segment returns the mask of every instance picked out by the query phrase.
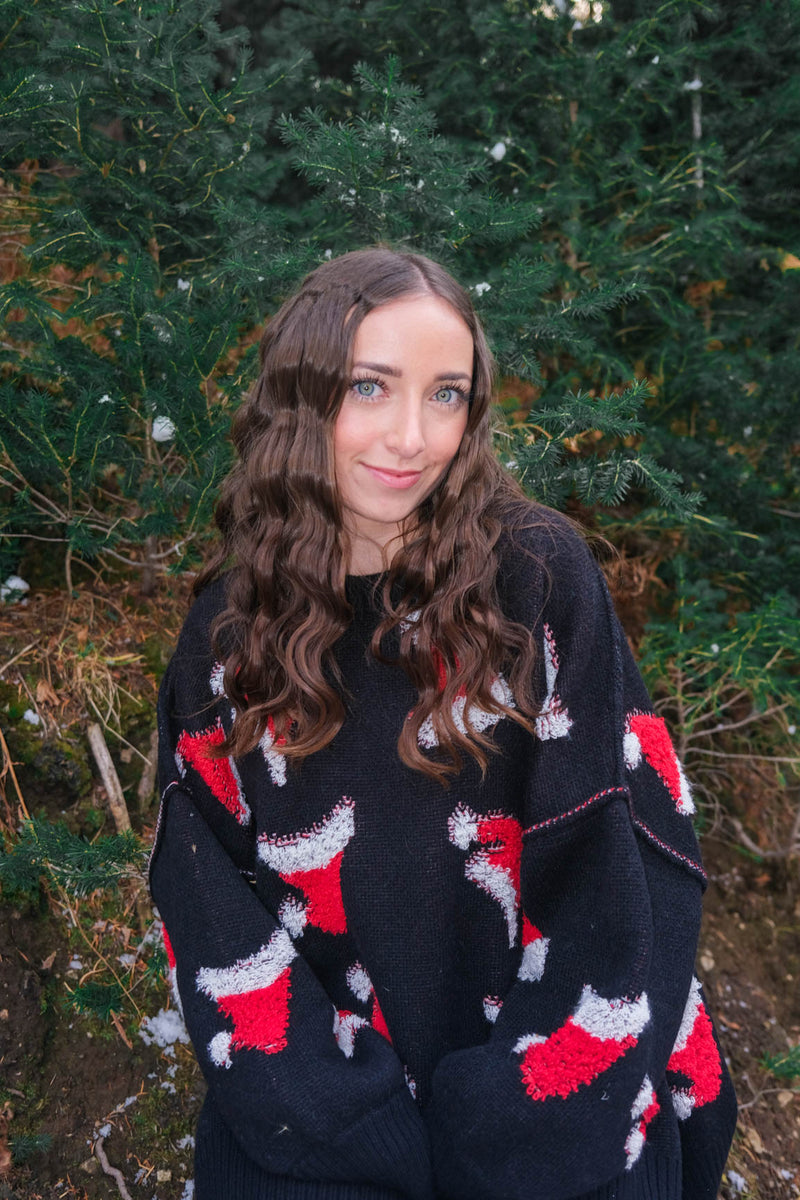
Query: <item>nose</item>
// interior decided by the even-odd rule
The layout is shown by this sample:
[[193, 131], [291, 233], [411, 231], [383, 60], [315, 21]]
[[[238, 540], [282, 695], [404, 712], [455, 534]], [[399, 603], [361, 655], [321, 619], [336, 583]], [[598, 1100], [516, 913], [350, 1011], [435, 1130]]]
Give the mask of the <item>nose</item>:
[[409, 396], [392, 408], [391, 420], [386, 434], [386, 445], [389, 450], [404, 459], [412, 459], [424, 449], [425, 443], [423, 403]]

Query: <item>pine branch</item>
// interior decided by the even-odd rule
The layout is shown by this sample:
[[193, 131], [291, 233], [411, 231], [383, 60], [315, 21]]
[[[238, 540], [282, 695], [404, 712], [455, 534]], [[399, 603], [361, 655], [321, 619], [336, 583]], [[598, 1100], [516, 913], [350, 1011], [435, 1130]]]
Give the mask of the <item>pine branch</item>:
[[30, 893], [36, 891], [42, 878], [49, 879], [75, 896], [85, 896], [98, 889], [113, 890], [125, 879], [138, 874], [142, 864], [142, 849], [139, 839], [131, 832], [101, 837], [91, 843], [69, 832], [64, 823], [51, 823], [39, 818], [24, 821], [19, 837], [0, 856], [0, 880], [9, 893]]

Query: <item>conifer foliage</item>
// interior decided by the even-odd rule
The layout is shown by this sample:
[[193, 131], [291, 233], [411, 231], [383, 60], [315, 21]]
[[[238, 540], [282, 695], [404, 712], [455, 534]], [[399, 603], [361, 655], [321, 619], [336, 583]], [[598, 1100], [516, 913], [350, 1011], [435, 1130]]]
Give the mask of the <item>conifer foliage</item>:
[[[460, 97], [434, 80], [434, 57], [403, 72], [399, 58], [373, 52], [370, 61], [354, 62], [354, 44], [373, 45], [363, 34], [385, 15], [382, 5], [324, 10], [320, 22], [301, 9], [285, 9], [263, 62], [254, 66], [242, 29], [222, 32], [211, 0], [120, 4], [112, 0], [53, 1], [7, 18], [2, 65], [3, 232], [8, 249], [1, 301], [8, 332], [0, 418], [0, 477], [8, 564], [14, 566], [24, 537], [60, 545], [70, 586], [74, 560], [119, 562], [141, 568], [146, 587], [157, 570], [180, 564], [209, 525], [216, 484], [229, 463], [225, 435], [231, 412], [253, 374], [253, 345], [260, 324], [296, 280], [322, 257], [380, 239], [442, 258], [473, 289], [499, 354], [501, 369], [544, 392], [537, 424], [546, 439], [559, 442], [587, 411], [568, 391], [584, 381], [570, 363], [601, 364], [595, 395], [620, 390], [632, 374], [626, 363], [597, 340], [620, 302], [635, 303], [644, 282], [640, 258], [625, 271], [572, 270], [568, 280], [551, 230], [540, 239], [542, 180], [535, 170], [522, 188], [483, 143], [489, 109], [493, 136], [514, 110], [501, 117], [499, 54], [525, 32], [534, 72], [558, 49], [563, 23], [501, 4], [481, 14], [447, 10], [447, 21], [471, 43], [486, 47], [479, 86], [458, 122]], [[529, 486], [546, 496], [564, 495], [574, 486], [585, 499], [618, 500], [634, 482], [655, 485], [655, 499], [685, 514], [690, 508], [670, 473], [619, 447], [637, 428], [632, 408], [596, 406], [596, 428], [614, 430], [601, 454], [520, 453]], [[317, 34], [338, 21], [330, 63], [321, 65]], [[382, 48], [404, 39], [388, 23]], [[347, 59], [347, 79], [332, 73]], [[549, 219], [568, 221], [557, 205]]]
[[[224, 436], [231, 401], [241, 383], [239, 342], [246, 329], [308, 260], [287, 254], [283, 215], [267, 202], [282, 167], [263, 152], [263, 132], [270, 122], [269, 96], [292, 62], [278, 62], [265, 71], [249, 68], [241, 34], [220, 33], [209, 2], [137, 4], [92, 1], [31, 6], [7, 31], [3, 60], [4, 217], [24, 245], [2, 294], [11, 370], [4, 380], [0, 429], [8, 526], [16, 534], [59, 540], [79, 557], [130, 556], [132, 546], [144, 547], [150, 569], [208, 525], [215, 484], [227, 465]], [[236, 53], [238, 67], [227, 84], [216, 83], [218, 53]]]

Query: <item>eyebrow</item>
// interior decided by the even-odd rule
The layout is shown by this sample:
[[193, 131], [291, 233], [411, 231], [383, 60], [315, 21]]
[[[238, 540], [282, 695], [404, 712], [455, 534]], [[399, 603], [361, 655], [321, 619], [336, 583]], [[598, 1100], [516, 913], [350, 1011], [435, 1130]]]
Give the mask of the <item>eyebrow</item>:
[[[359, 361], [353, 364], [353, 369], [366, 369], [397, 378], [402, 376], [402, 370], [389, 365], [380, 363]], [[464, 379], [471, 383], [471, 376], [461, 371], [455, 371], [441, 373], [435, 376], [435, 382], [450, 380], [455, 378], [460, 379]]]

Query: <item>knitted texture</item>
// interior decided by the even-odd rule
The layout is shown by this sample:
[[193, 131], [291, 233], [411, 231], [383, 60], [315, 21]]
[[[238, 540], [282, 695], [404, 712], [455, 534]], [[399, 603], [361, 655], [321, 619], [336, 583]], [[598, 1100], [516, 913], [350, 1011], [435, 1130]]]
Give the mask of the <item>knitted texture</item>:
[[[735, 1121], [735, 1100], [693, 965], [704, 876], [691, 824], [691, 793], [663, 721], [654, 714], [598, 569], [582, 541], [558, 518], [504, 540], [497, 592], [507, 614], [532, 629], [539, 651], [536, 685], [541, 707], [534, 737], [512, 721], [467, 708], [463, 693], [453, 700], [457, 723], [490, 732], [497, 747], [484, 778], [470, 760], [449, 789], [402, 765], [396, 738], [418, 700], [403, 671], [368, 652], [380, 614], [374, 576], [347, 579], [353, 620], [335, 650], [347, 694], [347, 720], [331, 744], [296, 767], [284, 758], [270, 728], [256, 749], [234, 762], [207, 757], [235, 717], [210, 645], [209, 624], [224, 605], [224, 578], [204, 591], [190, 614], [163, 683], [160, 702], [160, 772], [163, 797], [151, 867], [151, 887], [169, 935], [171, 973], [210, 1092], [198, 1130], [197, 1199], [386, 1200], [393, 1196], [463, 1200], [714, 1200]], [[433, 727], [422, 726], [420, 744], [432, 757], [439, 753]], [[501, 675], [494, 688], [510, 706], [515, 700]]]

